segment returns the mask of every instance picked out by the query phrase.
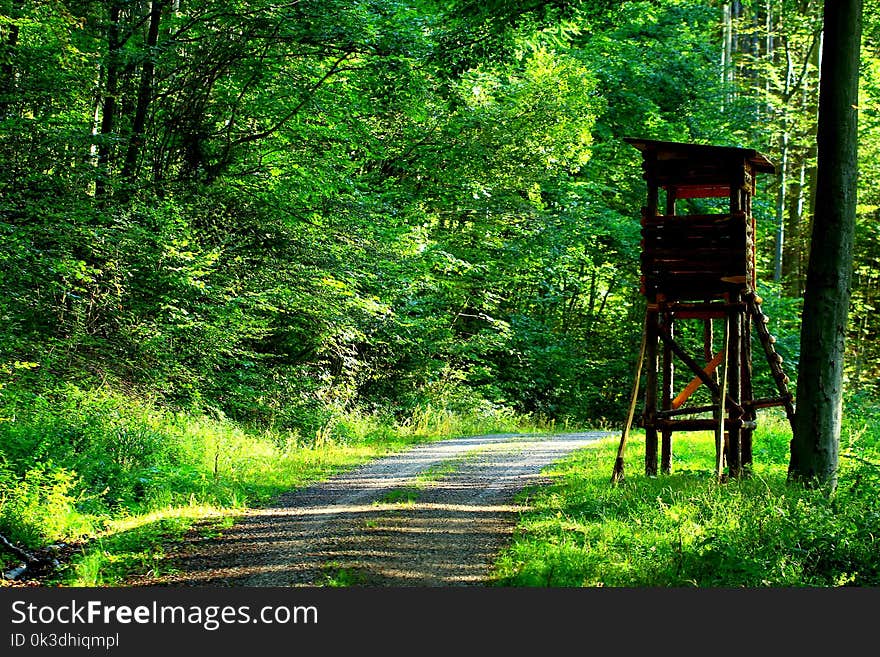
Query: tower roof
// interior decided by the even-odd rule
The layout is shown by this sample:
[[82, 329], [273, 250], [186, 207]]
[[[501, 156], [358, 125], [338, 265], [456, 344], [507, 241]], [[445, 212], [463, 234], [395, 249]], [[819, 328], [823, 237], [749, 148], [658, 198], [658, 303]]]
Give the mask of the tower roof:
[[766, 156], [753, 149], [725, 146], [719, 146], [633, 138], [623, 139], [642, 152], [644, 156], [651, 156], [659, 160], [692, 160], [696, 162], [703, 161], [738, 159], [742, 158], [750, 163], [756, 172], [765, 173], [776, 173], [776, 168]]
[[753, 190], [757, 173], [775, 173], [776, 169], [767, 157], [753, 149], [630, 138], [624, 140], [642, 152], [646, 180], [673, 193], [676, 198], [700, 198], [728, 196], [732, 186], [739, 187], [745, 185]]

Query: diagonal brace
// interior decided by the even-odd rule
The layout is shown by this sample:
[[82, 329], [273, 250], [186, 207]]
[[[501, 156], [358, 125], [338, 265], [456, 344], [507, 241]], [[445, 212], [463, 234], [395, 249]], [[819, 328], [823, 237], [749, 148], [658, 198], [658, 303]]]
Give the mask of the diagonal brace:
[[[711, 391], [715, 397], [721, 397], [721, 390], [719, 386], [706, 372], [669, 334], [663, 326], [657, 326], [657, 332], [658, 336], [696, 375]], [[733, 411], [732, 417], [737, 416], [741, 416], [744, 412], [741, 406], [735, 403], [730, 396], [725, 394], [726, 406]]]

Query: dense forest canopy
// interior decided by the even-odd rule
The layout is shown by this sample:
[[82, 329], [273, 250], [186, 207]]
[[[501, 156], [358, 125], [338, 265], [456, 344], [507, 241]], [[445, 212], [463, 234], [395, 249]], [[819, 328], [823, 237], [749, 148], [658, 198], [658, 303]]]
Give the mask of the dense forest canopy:
[[[465, 412], [511, 412], [578, 421], [622, 422], [640, 337], [639, 214], [644, 194], [639, 155], [625, 136], [749, 147], [769, 155], [780, 174], [759, 179], [754, 211], [759, 228], [759, 283], [779, 336], [778, 348], [793, 376], [814, 191], [818, 76], [822, 38], [821, 3], [814, 0], [615, 2], [420, 0], [405, 1], [1, 0], [0, 9], [0, 363], [6, 416], [65, 385], [108, 387], [174, 407], [206, 410], [249, 423], [315, 432], [335, 413], [354, 408], [401, 416], [428, 404]], [[880, 11], [875, 0], [865, 0], [858, 157], [861, 177], [846, 371], [848, 396], [876, 399], [880, 374], [878, 303], [880, 276]]]

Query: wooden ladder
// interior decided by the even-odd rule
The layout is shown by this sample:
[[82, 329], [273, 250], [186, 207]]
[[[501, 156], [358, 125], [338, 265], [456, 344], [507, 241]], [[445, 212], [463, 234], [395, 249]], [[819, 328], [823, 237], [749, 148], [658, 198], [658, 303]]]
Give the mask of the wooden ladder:
[[754, 409], [776, 406], [783, 406], [792, 429], [794, 431], [794, 418], [795, 412], [793, 396], [788, 387], [790, 381], [782, 368], [783, 357], [775, 350], [774, 344], [777, 340], [770, 333], [767, 325], [770, 319], [763, 311], [761, 307], [761, 299], [753, 293], [748, 293], [745, 299], [749, 315], [753, 318], [753, 324], [766, 356], [769, 367], [779, 393], [778, 397], [752, 400], [750, 406]]

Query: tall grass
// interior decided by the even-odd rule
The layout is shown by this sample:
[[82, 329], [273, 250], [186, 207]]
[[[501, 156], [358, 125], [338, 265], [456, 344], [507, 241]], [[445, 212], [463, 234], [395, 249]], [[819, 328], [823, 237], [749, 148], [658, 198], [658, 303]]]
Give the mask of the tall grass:
[[713, 476], [714, 440], [711, 434], [676, 434], [674, 473], [651, 478], [643, 476], [644, 442], [636, 438], [627, 450], [627, 479], [619, 486], [609, 485], [618, 439], [612, 437], [576, 454], [549, 470], [553, 486], [528, 492], [529, 511], [523, 518], [514, 541], [497, 561], [493, 577], [497, 585], [556, 587], [704, 587], [877, 586], [880, 582], [880, 466], [876, 465], [878, 426], [873, 418], [853, 417], [845, 430], [842, 448], [850, 455], [842, 458], [838, 489], [833, 493], [786, 483], [789, 427], [777, 418], [763, 417], [755, 436], [754, 472], [752, 477], [717, 485]]

